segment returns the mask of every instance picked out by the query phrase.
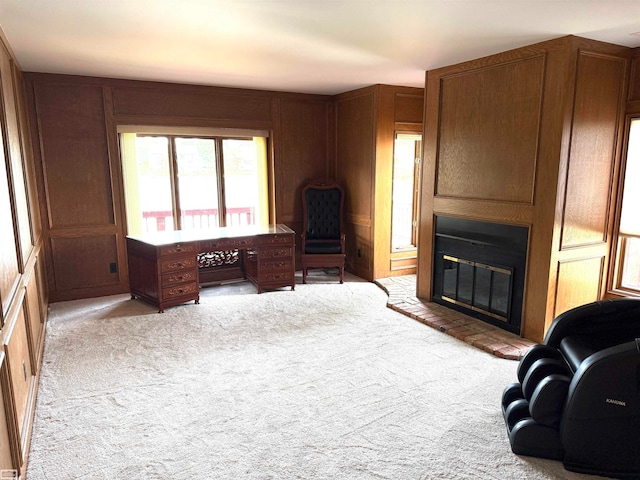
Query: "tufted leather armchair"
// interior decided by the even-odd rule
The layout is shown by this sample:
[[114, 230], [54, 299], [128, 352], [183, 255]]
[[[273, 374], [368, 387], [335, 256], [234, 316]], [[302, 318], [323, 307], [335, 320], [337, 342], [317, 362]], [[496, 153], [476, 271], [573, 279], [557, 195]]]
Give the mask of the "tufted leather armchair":
[[301, 248], [303, 283], [306, 283], [307, 272], [309, 268], [338, 268], [340, 275], [340, 283], [343, 283], [345, 258], [345, 235], [343, 231], [343, 217], [344, 191], [334, 180], [314, 180], [305, 186], [302, 191], [303, 203], [303, 228]]

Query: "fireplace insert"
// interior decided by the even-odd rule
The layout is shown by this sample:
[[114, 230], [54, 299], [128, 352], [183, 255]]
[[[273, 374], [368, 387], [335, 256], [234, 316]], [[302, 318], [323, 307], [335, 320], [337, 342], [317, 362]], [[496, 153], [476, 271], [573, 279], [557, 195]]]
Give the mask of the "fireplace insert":
[[442, 216], [436, 216], [434, 259], [433, 301], [445, 305], [515, 333], [519, 334], [522, 314], [528, 235], [528, 227], [501, 224]]

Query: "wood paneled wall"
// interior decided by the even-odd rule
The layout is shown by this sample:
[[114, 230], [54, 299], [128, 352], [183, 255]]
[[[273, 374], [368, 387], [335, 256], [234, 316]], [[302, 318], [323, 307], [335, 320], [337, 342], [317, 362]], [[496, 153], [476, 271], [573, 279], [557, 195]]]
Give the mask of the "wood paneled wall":
[[372, 278], [373, 270], [373, 233], [375, 162], [375, 94], [372, 87], [364, 90], [341, 95], [336, 101], [336, 166], [337, 178], [345, 190], [344, 218], [347, 242], [346, 247], [347, 268], [362, 278]]
[[436, 215], [447, 215], [530, 227], [522, 336], [540, 341], [554, 317], [572, 307], [599, 299], [604, 295], [611, 237], [617, 159], [620, 151], [629, 52], [627, 48], [569, 36], [465, 63], [427, 72], [423, 189], [420, 229], [418, 296], [431, 299], [433, 252], [433, 220]]
[[15, 62], [6, 39], [0, 29], [0, 233], [0, 328], [0, 469], [15, 470], [23, 475], [25, 471], [35, 404], [37, 381], [43, 348], [44, 328], [47, 312], [48, 298], [41, 255], [41, 233], [29, 130], [26, 113], [22, 74]]
[[415, 273], [416, 263], [405, 262], [406, 269], [393, 269], [391, 251], [391, 218], [394, 138], [397, 131], [422, 133], [422, 117], [424, 98], [424, 89], [383, 85], [375, 85], [336, 96], [336, 176], [345, 188], [345, 227], [347, 235], [347, 257], [348, 269], [363, 278], [370, 280], [396, 275]]
[[[331, 145], [333, 122], [331, 97], [250, 90], [40, 74], [25, 74], [32, 124], [41, 203], [44, 248], [46, 252], [49, 291], [53, 301], [128, 292], [128, 276], [125, 251], [124, 203], [116, 125], [190, 126], [257, 129], [270, 131], [271, 192], [274, 209], [274, 221], [287, 224], [298, 231], [302, 225], [301, 188], [308, 179], [332, 175], [333, 149]], [[111, 273], [108, 266], [116, 262], [117, 272]]]

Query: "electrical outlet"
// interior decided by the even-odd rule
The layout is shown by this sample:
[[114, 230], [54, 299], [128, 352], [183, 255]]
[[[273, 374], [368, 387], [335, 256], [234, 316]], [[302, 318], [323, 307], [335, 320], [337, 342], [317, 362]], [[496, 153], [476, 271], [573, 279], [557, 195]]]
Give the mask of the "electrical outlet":
[[111, 273], [117, 273], [117, 265], [114, 261], [112, 264], [111, 262], [109, 266], [110, 272]]

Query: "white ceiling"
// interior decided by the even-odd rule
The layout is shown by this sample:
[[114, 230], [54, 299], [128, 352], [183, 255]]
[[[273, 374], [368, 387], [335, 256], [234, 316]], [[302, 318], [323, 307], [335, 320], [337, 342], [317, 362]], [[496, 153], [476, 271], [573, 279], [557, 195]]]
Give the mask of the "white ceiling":
[[570, 34], [632, 47], [640, 46], [640, 0], [114, 0], [0, 0], [0, 25], [23, 71], [58, 73], [328, 94], [334, 94], [377, 83], [424, 87], [424, 71]]

